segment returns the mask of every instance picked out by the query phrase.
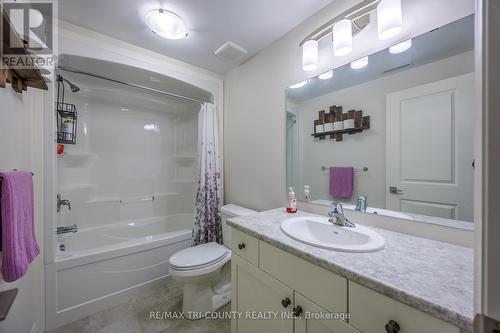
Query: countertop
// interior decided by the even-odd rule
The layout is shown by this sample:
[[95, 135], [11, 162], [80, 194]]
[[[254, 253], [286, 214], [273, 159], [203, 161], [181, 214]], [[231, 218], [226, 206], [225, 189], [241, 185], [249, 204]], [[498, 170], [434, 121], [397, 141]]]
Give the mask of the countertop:
[[355, 253], [339, 252], [317, 248], [294, 240], [285, 235], [280, 229], [281, 222], [290, 217], [318, 215], [301, 212], [289, 215], [283, 207], [255, 214], [228, 219], [228, 225], [337, 274], [451, 324], [471, 332], [473, 315], [473, 250], [469, 248], [372, 227], [368, 227], [378, 232], [386, 241], [385, 248], [379, 251], [370, 253]]

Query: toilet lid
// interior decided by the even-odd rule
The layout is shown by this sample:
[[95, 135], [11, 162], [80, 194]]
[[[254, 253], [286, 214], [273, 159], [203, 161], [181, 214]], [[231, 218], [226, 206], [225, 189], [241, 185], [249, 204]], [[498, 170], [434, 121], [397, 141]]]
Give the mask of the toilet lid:
[[185, 269], [194, 269], [209, 265], [217, 262], [223, 259], [228, 253], [228, 249], [214, 242], [210, 242], [212, 243], [208, 243], [195, 246], [180, 251], [171, 256], [169, 260], [171, 266], [176, 268]]

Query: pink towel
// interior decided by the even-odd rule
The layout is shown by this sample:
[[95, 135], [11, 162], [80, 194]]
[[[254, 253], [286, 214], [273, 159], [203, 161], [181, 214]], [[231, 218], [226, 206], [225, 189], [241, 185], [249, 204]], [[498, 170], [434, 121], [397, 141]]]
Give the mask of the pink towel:
[[344, 198], [348, 198], [352, 197], [353, 191], [353, 174], [354, 170], [353, 167], [330, 167], [330, 195], [333, 197]]
[[31, 173], [23, 171], [13, 171], [0, 173], [2, 180], [0, 192], [1, 241], [2, 259], [2, 263], [0, 269], [3, 279], [7, 282], [15, 281], [24, 275], [28, 269], [29, 265], [39, 253], [39, 248], [35, 238], [34, 221], [34, 200], [32, 176]]

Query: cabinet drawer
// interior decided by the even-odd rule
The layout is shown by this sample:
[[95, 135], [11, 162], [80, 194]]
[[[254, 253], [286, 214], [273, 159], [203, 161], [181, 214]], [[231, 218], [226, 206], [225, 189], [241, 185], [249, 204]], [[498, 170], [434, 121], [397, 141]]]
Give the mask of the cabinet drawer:
[[312, 301], [328, 311], [333, 312], [347, 312], [347, 280], [344, 278], [275, 247], [264, 242], [260, 242], [260, 268], [290, 287], [302, 294], [305, 295]]
[[259, 254], [259, 240], [251, 236], [233, 228], [232, 231], [232, 238], [231, 247], [232, 251], [254, 265], [258, 266]]
[[438, 332], [441, 333], [460, 333], [460, 329], [411, 307], [353, 282], [349, 282], [349, 298], [350, 324], [363, 332], [386, 333], [385, 325], [391, 320], [397, 322], [400, 327], [400, 331], [406, 333]]

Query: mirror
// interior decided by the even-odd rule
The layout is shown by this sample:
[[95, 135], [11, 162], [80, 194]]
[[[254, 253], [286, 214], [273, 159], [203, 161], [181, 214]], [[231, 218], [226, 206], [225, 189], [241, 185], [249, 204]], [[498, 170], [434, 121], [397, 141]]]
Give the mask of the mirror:
[[[286, 146], [287, 187], [295, 187], [298, 200], [329, 206], [331, 201], [341, 201], [346, 209], [355, 209], [360, 196], [366, 197], [368, 203], [366, 211], [405, 219], [458, 226], [470, 225], [473, 220], [473, 135], [475, 120], [474, 55], [474, 17], [471, 15], [416, 37], [405, 44], [370, 55], [362, 61], [334, 69], [332, 78], [328, 73], [310, 79], [305, 83], [294, 85], [287, 89]], [[304, 186], [309, 186], [310, 198], [304, 197]], [[364, 211], [363, 199], [356, 209]]]

